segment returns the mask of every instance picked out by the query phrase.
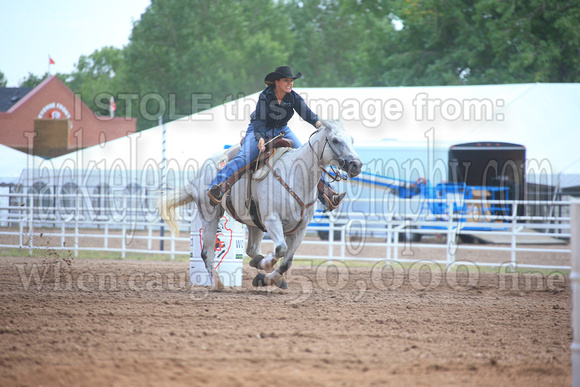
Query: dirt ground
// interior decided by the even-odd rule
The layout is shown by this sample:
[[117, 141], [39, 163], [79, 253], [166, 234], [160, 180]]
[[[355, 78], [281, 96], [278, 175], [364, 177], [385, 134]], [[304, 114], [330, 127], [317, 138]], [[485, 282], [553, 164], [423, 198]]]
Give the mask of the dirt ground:
[[391, 269], [382, 264], [352, 267], [298, 261], [288, 276], [289, 290], [252, 288], [251, 281], [256, 272], [245, 264], [242, 287], [211, 293], [206, 287], [188, 287], [188, 262], [88, 260], [48, 256], [44, 258], [0, 257], [0, 386], [171, 386], [506, 386], [559, 386], [571, 384], [571, 295], [568, 277], [558, 272], [511, 273], [486, 270], [447, 272], [424, 266], [421, 270]]

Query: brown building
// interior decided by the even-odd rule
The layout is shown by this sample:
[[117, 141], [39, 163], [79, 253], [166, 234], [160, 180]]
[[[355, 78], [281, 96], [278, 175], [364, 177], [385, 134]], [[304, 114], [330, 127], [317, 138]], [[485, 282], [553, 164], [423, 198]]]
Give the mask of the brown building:
[[131, 118], [98, 116], [90, 109], [56, 76], [50, 76], [35, 88], [0, 88], [0, 143], [19, 150], [48, 158], [53, 157], [123, 137], [136, 131], [136, 118]]

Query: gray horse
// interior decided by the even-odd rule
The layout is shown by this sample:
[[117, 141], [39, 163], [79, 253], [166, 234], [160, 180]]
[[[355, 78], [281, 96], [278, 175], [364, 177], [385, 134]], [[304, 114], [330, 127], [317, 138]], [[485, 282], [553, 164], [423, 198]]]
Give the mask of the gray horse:
[[[283, 154], [265, 177], [260, 180], [254, 180], [250, 190], [246, 175], [232, 187], [229, 199], [225, 199], [215, 208], [211, 206], [206, 191], [209, 183], [217, 172], [216, 163], [222, 154], [216, 154], [185, 187], [164, 194], [160, 199], [157, 206], [158, 210], [175, 237], [179, 232], [175, 208], [195, 201], [200, 215], [203, 229], [202, 240], [202, 258], [210, 275], [213, 289], [222, 290], [223, 286], [214, 266], [214, 246], [218, 224], [225, 211], [238, 220], [247, 225], [249, 233], [246, 253], [251, 259], [250, 266], [266, 271], [268, 275], [261, 272], [253, 279], [253, 286], [265, 286], [274, 284], [281, 288], [288, 288], [284, 275], [290, 267], [295, 252], [305, 237], [307, 227], [313, 217], [318, 194], [317, 186], [327, 165], [339, 168], [350, 177], [358, 176], [362, 169], [362, 162], [353, 148], [353, 140], [339, 121], [325, 121], [319, 130], [313, 133], [308, 142], [299, 148], [290, 150]], [[261, 251], [261, 243], [265, 228], [274, 243], [275, 249], [274, 253], [265, 258]], [[249, 194], [251, 190], [254, 204], [250, 206]], [[283, 262], [277, 267], [277, 262], [281, 257]], [[253, 217], [250, 208], [255, 212]]]

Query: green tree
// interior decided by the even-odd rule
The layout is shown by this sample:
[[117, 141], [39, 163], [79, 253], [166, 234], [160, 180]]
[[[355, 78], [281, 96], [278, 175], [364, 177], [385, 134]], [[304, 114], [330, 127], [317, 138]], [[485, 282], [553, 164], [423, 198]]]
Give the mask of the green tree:
[[470, 71], [468, 79], [471, 83], [549, 82], [578, 82], [580, 78], [580, 39], [580, 3], [573, 1], [541, 0], [531, 0], [527, 2], [499, 2], [488, 0], [481, 0], [475, 3], [471, 31], [480, 35], [480, 45], [470, 44], [472, 51], [468, 64]]
[[[360, 1], [320, 0], [290, 0], [285, 3], [283, 12], [291, 16], [290, 29], [296, 37], [296, 42], [291, 61], [301, 71], [305, 73], [305, 78], [300, 85], [323, 87], [340, 87], [356, 85], [360, 83], [359, 76], [365, 76], [361, 72], [361, 58], [368, 58], [368, 54], [372, 55], [377, 42], [381, 40], [381, 36], [384, 32], [382, 25], [380, 30], [375, 29], [383, 20], [384, 9], [380, 2]], [[387, 20], [388, 28], [393, 29], [392, 25]], [[364, 64], [370, 64], [370, 60]]]
[[[230, 0], [154, 0], [134, 26], [129, 44], [122, 49], [106, 47], [81, 57], [70, 75], [58, 74], [94, 110], [101, 114], [108, 114], [108, 95], [116, 96], [118, 115], [129, 114], [138, 118], [138, 130], [156, 125], [159, 112], [166, 122], [262, 89], [264, 76], [277, 66], [287, 64], [304, 73], [298, 87], [322, 87], [446, 85], [533, 82], [580, 82], [580, 3], [569, 0], [498, 1], [494, 0], [251, 0], [241, 2]], [[46, 77], [29, 74], [20, 86], [36, 86]], [[402, 28], [394, 28], [393, 20], [402, 22]]]
[[4, 73], [0, 71], [0, 87], [6, 87], [7, 85], [7, 80]]
[[[67, 84], [75, 93], [80, 94], [82, 100], [94, 111], [102, 115], [109, 115], [108, 104], [111, 95], [115, 97], [122, 91], [123, 80], [125, 68], [125, 64], [123, 61], [123, 50], [113, 47], [104, 47], [87, 56], [83, 55], [78, 60]], [[125, 106], [122, 100], [117, 105], [117, 115], [125, 115]]]
[[[33, 74], [29, 72], [26, 78], [25, 78], [19, 83], [19, 87], [36, 87], [51, 75], [47, 72], [40, 76]], [[61, 73], [57, 73], [56, 75], [62, 82], [66, 83], [70, 75]]]
[[404, 29], [394, 34], [386, 34], [384, 43], [377, 48], [380, 54], [370, 57], [364, 67], [371, 69], [382, 68], [381, 85], [437, 85], [536, 82], [575, 82], [579, 81], [580, 55], [580, 32], [577, 27], [580, 23], [580, 4], [571, 1], [543, 0], [532, 0], [528, 2], [484, 0], [448, 0], [444, 1], [428, 0], [393, 0], [391, 13], [404, 22]]
[[[274, 67], [287, 61], [293, 49], [294, 41], [293, 35], [287, 31], [286, 26], [289, 22], [286, 15], [275, 12], [276, 3], [270, 0], [253, 0], [241, 2], [230, 0], [155, 0], [134, 26], [129, 44], [124, 51], [124, 59], [127, 65], [127, 91], [137, 93], [142, 98], [152, 92], [164, 100], [156, 103], [152, 97], [152, 111], [143, 111], [143, 106], [139, 106], [139, 129], [156, 124], [155, 112], [163, 111], [165, 120], [174, 119], [176, 115], [188, 115], [203, 109], [204, 105], [214, 106], [223, 103], [228, 96], [237, 97], [239, 93], [247, 94], [262, 90], [264, 75]], [[165, 103], [166, 110], [158, 108]]]
[[19, 84], [20, 87], [35, 87], [39, 85], [43, 80], [49, 76], [49, 74], [47, 73], [43, 74], [45, 75], [39, 76], [35, 75], [29, 72], [26, 78], [23, 79]]

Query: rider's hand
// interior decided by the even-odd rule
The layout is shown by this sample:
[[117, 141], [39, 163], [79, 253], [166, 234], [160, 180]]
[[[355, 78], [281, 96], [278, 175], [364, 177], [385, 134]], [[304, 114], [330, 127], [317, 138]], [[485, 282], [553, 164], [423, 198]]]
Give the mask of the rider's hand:
[[322, 122], [321, 121], [317, 121], [315, 124], [316, 129], [318, 129], [322, 126]]
[[265, 140], [262, 138], [260, 138], [257, 146], [259, 150], [263, 152], [264, 150], [265, 152]]

